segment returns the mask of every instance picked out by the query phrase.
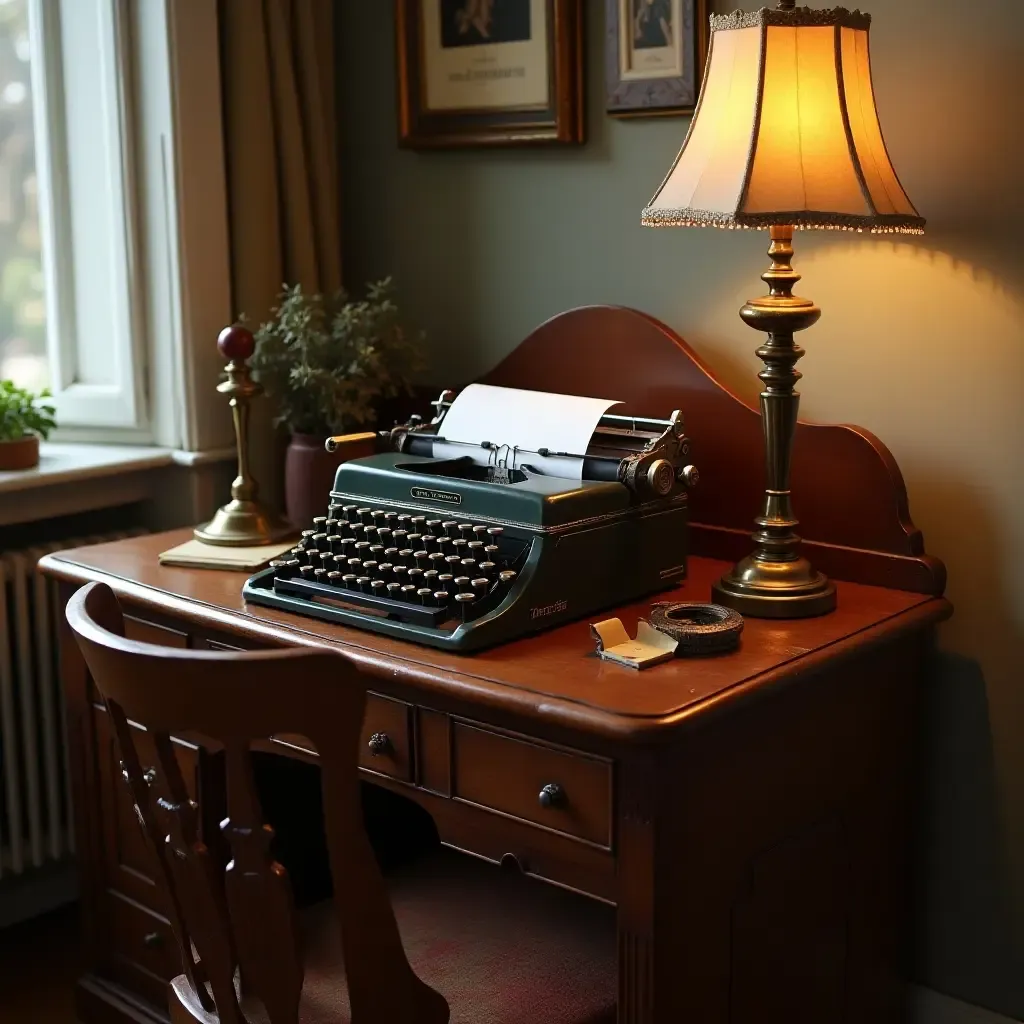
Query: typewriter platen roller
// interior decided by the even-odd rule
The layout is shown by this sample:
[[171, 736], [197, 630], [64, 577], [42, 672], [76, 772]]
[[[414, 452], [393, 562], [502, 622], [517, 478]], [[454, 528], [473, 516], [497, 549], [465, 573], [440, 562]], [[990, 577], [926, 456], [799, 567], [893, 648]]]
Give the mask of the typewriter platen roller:
[[[416, 418], [377, 436], [378, 453], [340, 465], [325, 514], [311, 524], [292, 553], [246, 581], [243, 594], [248, 600], [445, 649], [468, 651], [508, 641], [677, 584], [686, 576], [688, 488], [698, 482], [680, 412], [665, 419], [604, 415], [585, 453], [505, 450], [451, 457], [452, 444], [445, 443], [446, 457], [434, 457], [443, 437], [444, 416], [454, 396], [445, 391], [435, 404], [436, 414], [429, 423]], [[531, 455], [582, 460], [582, 480], [540, 473], [531, 465]]]

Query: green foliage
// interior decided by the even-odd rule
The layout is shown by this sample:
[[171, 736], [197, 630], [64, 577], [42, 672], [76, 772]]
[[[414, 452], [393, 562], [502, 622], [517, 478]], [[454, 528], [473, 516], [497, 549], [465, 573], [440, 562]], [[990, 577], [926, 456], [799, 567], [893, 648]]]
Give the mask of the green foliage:
[[1, 380], [0, 385], [0, 441], [18, 440], [27, 434], [36, 434], [45, 440], [50, 432], [56, 425], [54, 418], [55, 408], [44, 400], [50, 397], [50, 392], [45, 389], [37, 395], [27, 390], [17, 387], [11, 380]]
[[369, 285], [364, 301], [351, 300], [343, 290], [330, 298], [304, 294], [299, 285], [284, 288], [270, 321], [261, 325], [255, 334], [256, 348], [251, 362], [256, 375], [279, 407], [276, 422], [286, 424], [293, 433], [320, 434], [341, 433], [374, 425], [376, 402], [408, 390], [408, 378], [422, 365], [422, 334], [410, 337], [402, 328], [390, 278]]

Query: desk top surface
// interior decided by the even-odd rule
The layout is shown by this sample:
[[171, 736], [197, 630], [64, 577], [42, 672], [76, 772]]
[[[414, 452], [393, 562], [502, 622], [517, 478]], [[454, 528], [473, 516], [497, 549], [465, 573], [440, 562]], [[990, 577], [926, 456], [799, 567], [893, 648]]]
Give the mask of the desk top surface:
[[[245, 637], [257, 642], [326, 646], [343, 651], [376, 676], [418, 689], [550, 720], [559, 724], [622, 736], [670, 725], [815, 667], [824, 659], [836, 659], [947, 617], [951, 607], [943, 598], [839, 581], [837, 611], [818, 618], [788, 621], [747, 618], [739, 650], [710, 658], [676, 659], [641, 672], [598, 659], [587, 619], [470, 655], [460, 655], [246, 603], [241, 596], [243, 573], [160, 566], [157, 554], [191, 537], [188, 529], [63, 551], [45, 557], [41, 564], [48, 575], [76, 584], [102, 579], [122, 600], [212, 632]], [[637, 618], [649, 612], [651, 600], [709, 601], [711, 585], [727, 567], [726, 563], [697, 557], [689, 559], [690, 577], [682, 586], [653, 598], [604, 612], [600, 617], [619, 616], [630, 633], [635, 633]]]

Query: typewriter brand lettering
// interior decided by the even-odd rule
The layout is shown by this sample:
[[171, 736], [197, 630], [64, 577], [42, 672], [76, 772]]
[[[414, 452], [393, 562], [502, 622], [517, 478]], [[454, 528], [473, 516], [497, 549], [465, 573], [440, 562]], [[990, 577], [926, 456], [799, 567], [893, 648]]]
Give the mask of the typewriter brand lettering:
[[531, 620], [547, 617], [566, 610], [569, 604], [565, 598], [544, 606], [536, 607], [530, 609], [530, 616]]
[[451, 504], [461, 504], [462, 500], [462, 495], [456, 492], [436, 490], [430, 488], [418, 487], [412, 487], [410, 493], [413, 498], [444, 502]]

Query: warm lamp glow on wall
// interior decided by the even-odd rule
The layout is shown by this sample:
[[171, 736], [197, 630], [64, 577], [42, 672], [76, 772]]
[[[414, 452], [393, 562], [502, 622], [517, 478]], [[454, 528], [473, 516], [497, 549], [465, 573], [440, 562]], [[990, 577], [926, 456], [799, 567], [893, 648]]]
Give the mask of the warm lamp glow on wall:
[[858, 11], [794, 8], [793, 0], [780, 0], [779, 8], [711, 17], [711, 45], [698, 105], [680, 153], [642, 217], [643, 225], [771, 229], [771, 268], [762, 276], [771, 294], [747, 302], [739, 312], [746, 324], [769, 335], [756, 354], [767, 364], [759, 376], [766, 386], [760, 397], [766, 456], [766, 493], [761, 515], [756, 519], [755, 550], [715, 584], [714, 599], [751, 616], [786, 618], [823, 614], [835, 608], [835, 587], [801, 556], [789, 488], [791, 452], [799, 401], [795, 363], [804, 354], [792, 336], [815, 323], [821, 311], [810, 301], [791, 294], [800, 276], [791, 269], [793, 227], [877, 232], [922, 233], [924, 224], [899, 182], [886, 151], [874, 102], [868, 51], [869, 16]]

